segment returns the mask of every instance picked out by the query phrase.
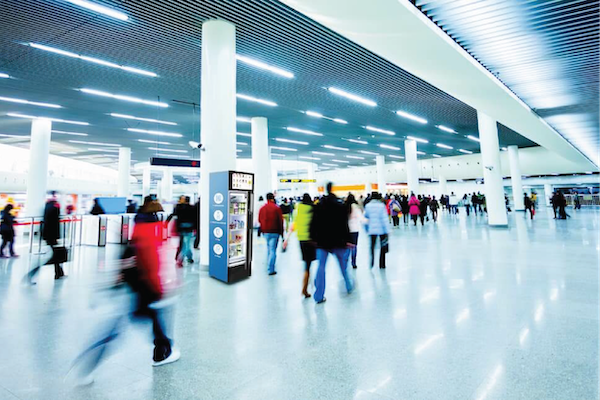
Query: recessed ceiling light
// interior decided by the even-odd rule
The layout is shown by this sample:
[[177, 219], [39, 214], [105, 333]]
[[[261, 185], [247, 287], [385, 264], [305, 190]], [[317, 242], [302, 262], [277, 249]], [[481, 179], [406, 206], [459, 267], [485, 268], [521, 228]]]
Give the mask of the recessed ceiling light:
[[393, 155], [387, 155], [387, 157], [391, 158], [400, 159], [404, 159], [404, 157], [403, 156]]
[[453, 149], [453, 147], [451, 146], [440, 143], [436, 143], [436, 146], [441, 148], [448, 149]]
[[139, 142], [152, 144], [161, 145], [171, 145], [171, 143], [169, 142], [156, 141], [152, 140], [142, 139], [138, 139]]
[[307, 142], [294, 140], [282, 138], [275, 138], [274, 140], [276, 141], [289, 143], [296, 144], [305, 145], [309, 145], [309, 143]]
[[239, 93], [235, 96], [241, 99], [266, 105], [273, 107], [278, 105], [277, 104], [277, 103], [267, 100], [262, 99], [247, 95]]
[[69, 140], [70, 143], [83, 144], [100, 146], [117, 147], [121, 147], [121, 145], [119, 144], [115, 144], [99, 142], [82, 141], [78, 140]]
[[114, 94], [97, 90], [85, 88], [81, 88], [80, 91], [85, 93], [99, 96], [112, 98], [125, 101], [142, 104], [159, 107], [165, 108], [170, 107], [165, 103], [147, 100], [142, 99], [125, 95]]
[[0, 101], [10, 102], [29, 105], [59, 109], [57, 108], [62, 108], [62, 106], [54, 104], [39, 102], [35, 102], [27, 100], [15, 98], [5, 97], [0, 96]]
[[477, 137], [470, 135], [468, 135], [467, 138], [474, 141], [480, 142], [480, 139]]
[[443, 131], [451, 133], [457, 133], [456, 131], [451, 128], [441, 125], [437, 125], [437, 128]]
[[386, 134], [389, 135], [393, 135], [397, 134], [393, 131], [382, 129], [371, 126], [365, 126], [365, 129], [372, 131], [373, 131]]
[[0, 73], [0, 78], [7, 79], [11, 77], [8, 74], [4, 73]]
[[301, 159], [314, 160], [321, 160], [321, 158], [316, 157], [304, 156], [300, 156], [297, 158]]
[[133, 132], [144, 133], [148, 134], [161, 136], [176, 137], [182, 137], [182, 135], [177, 133], [173, 133], [160, 131], [151, 130], [147, 130], [135, 128], [127, 128], [127, 131]]
[[76, 136], [88, 136], [88, 134], [86, 133], [73, 132], [67, 131], [55, 130], [51, 130], [52, 133], [62, 134]]
[[316, 132], [308, 130], [296, 128], [294, 127], [286, 127], [285, 129], [289, 131], [295, 132], [302, 133], [315, 136], [323, 136], [323, 134], [321, 133]]
[[313, 151], [310, 153], [314, 154], [328, 156], [335, 156], [335, 154], [333, 153], [323, 152], [317, 151]]
[[407, 136], [407, 139], [412, 140], [423, 143], [429, 143], [428, 140], [419, 138], [412, 136]]
[[354, 159], [364, 160], [364, 157], [349, 155], [344, 156], [347, 158]]
[[128, 66], [120, 65], [115, 63], [92, 57], [82, 55], [39, 44], [35, 43], [29, 43], [29, 46], [35, 48], [42, 50], [69, 57], [78, 59], [112, 68], [123, 70], [129, 72], [135, 73], [141, 75], [152, 77], [157, 77], [156, 73]]
[[397, 151], [401, 149], [398, 147], [393, 146], [385, 144], [379, 144], [379, 147], [392, 150], [396, 150]]
[[101, 14], [123, 21], [126, 21], [130, 18], [124, 13], [116, 10], [102, 5], [85, 0], [66, 0], [68, 2]]
[[115, 113], [110, 113], [111, 116], [114, 117], [118, 118], [135, 120], [148, 122], [161, 124], [175, 126], [179, 124], [172, 122], [159, 120], [155, 119], [138, 117], [127, 115]]
[[236, 59], [245, 63], [253, 66], [276, 74], [288, 78], [294, 78], [294, 74], [290, 72], [284, 70], [267, 64], [257, 60], [244, 56], [236, 55]]
[[65, 123], [70, 124], [88, 126], [89, 124], [90, 123], [85, 122], [66, 120], [55, 118], [39, 116], [35, 116], [22, 114], [18, 113], [7, 113], [8, 116], [21, 118], [32, 119], [46, 119], [55, 122]]
[[467, 154], [471, 154], [474, 152], [466, 150], [462, 149], [458, 149], [459, 152]]
[[345, 151], [349, 151], [349, 149], [348, 148], [344, 148], [331, 145], [323, 145], [322, 147], [327, 149], [336, 150]]
[[275, 149], [285, 151], [297, 151], [297, 149], [285, 147], [271, 146], [271, 149]]
[[367, 145], [368, 143], [367, 141], [356, 139], [345, 139], [348, 141], [354, 143]]
[[188, 153], [188, 151], [186, 150], [180, 150], [163, 148], [153, 147], [148, 147], [149, 150], [164, 152], [183, 153]]
[[363, 154], [374, 155], [376, 156], [380, 154], [378, 153], [369, 151], [361, 150], [359, 152]]
[[409, 119], [413, 121], [418, 122], [422, 124], [427, 124], [428, 121], [425, 119], [406, 112], [399, 110], [397, 112], [396, 110], [396, 114], [407, 119]]
[[348, 122], [346, 120], [338, 118], [334, 118], [333, 121], [337, 123], [344, 124], [348, 124]]
[[320, 118], [324, 118], [324, 115], [320, 113], [311, 111], [306, 111], [305, 114], [310, 116], [313, 117]]
[[329, 87], [328, 89], [330, 92], [357, 102], [373, 107], [377, 106], [377, 103], [371, 100], [352, 94], [340, 89], [333, 87]]

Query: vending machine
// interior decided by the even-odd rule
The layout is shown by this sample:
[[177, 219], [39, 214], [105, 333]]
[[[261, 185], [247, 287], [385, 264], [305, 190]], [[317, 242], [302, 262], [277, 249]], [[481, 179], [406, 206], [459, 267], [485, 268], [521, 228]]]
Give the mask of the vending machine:
[[236, 282], [251, 275], [253, 227], [253, 198], [254, 174], [232, 171], [210, 173], [209, 214], [210, 249], [209, 270], [210, 276], [227, 283]]

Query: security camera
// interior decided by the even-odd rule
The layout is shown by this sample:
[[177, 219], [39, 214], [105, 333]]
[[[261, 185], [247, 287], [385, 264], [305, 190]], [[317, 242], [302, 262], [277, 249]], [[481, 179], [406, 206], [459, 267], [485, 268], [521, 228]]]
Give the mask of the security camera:
[[191, 141], [188, 142], [191, 148], [192, 147], [194, 149], [199, 149], [203, 151], [206, 150], [203, 147], [202, 143]]

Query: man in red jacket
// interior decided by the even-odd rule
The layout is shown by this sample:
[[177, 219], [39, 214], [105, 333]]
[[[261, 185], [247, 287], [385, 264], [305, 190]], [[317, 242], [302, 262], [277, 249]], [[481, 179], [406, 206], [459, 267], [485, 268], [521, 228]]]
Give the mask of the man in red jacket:
[[274, 195], [271, 193], [267, 193], [267, 203], [259, 210], [259, 220], [260, 228], [267, 242], [267, 247], [268, 251], [267, 255], [268, 269], [269, 275], [275, 275], [276, 250], [277, 248], [279, 237], [283, 235], [283, 217], [281, 209], [275, 203]]

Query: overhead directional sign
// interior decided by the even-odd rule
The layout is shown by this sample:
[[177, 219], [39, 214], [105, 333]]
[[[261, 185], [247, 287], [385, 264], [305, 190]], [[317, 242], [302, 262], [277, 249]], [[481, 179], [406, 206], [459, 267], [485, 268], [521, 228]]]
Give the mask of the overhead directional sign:
[[184, 159], [173, 158], [151, 157], [150, 160], [150, 165], [158, 166], [181, 167], [196, 168], [200, 168], [200, 160]]
[[316, 183], [316, 179], [280, 179], [280, 183]]

